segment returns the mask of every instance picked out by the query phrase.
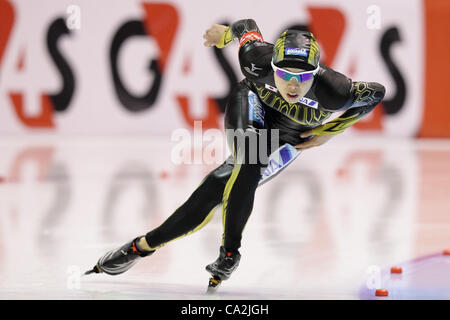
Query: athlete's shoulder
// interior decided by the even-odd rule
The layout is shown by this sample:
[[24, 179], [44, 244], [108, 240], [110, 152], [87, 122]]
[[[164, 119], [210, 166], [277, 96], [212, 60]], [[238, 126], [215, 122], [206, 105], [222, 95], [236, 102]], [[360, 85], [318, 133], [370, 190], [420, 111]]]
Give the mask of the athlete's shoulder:
[[332, 69], [324, 64], [320, 64], [320, 68], [317, 74], [312, 88], [317, 99], [322, 108], [328, 111], [337, 111], [345, 109], [352, 98], [352, 80], [343, 74]]
[[258, 82], [272, 74], [271, 62], [273, 49], [273, 44], [257, 41], [253, 41], [249, 43], [242, 46], [239, 51], [239, 61], [241, 70], [245, 77], [250, 80]]

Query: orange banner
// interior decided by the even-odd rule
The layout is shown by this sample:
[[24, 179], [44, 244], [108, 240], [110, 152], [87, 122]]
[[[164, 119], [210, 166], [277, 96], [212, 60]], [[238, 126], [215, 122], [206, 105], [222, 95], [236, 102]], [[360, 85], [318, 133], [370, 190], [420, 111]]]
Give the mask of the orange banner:
[[450, 42], [448, 36], [448, 30], [450, 30], [450, 1], [446, 0], [424, 0], [425, 30], [425, 81], [424, 112], [422, 126], [418, 136], [421, 137], [450, 137], [450, 110], [449, 101], [445, 95], [450, 92], [450, 83], [448, 76], [450, 73], [450, 64], [449, 60], [450, 52]]

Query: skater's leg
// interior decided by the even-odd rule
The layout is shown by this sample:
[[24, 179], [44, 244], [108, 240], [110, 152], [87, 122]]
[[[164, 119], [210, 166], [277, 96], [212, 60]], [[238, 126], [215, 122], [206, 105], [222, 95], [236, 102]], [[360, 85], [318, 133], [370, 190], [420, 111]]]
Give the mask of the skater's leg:
[[222, 165], [217, 168], [207, 175], [200, 185], [191, 195], [186, 202], [181, 205], [162, 225], [147, 233], [144, 237], [139, 240], [138, 245], [145, 250], [154, 250], [174, 240], [190, 234], [200, 229], [209, 222], [213, 215], [215, 208], [221, 204], [225, 185], [232, 172], [233, 164], [226, 160]]
[[[245, 159], [243, 163], [236, 163], [230, 178], [227, 183], [223, 195], [223, 200], [222, 215], [224, 232], [222, 244], [228, 252], [235, 252], [240, 248], [241, 244], [242, 233], [251, 214], [253, 208], [255, 193], [261, 176], [262, 170], [265, 166], [259, 162], [255, 163], [248, 163]], [[243, 157], [241, 147], [236, 147], [236, 160]], [[248, 154], [249, 150], [254, 147], [248, 144], [248, 140], [246, 140], [245, 153]]]
[[242, 233], [249, 218], [253, 207], [254, 197], [257, 186], [261, 176], [261, 169], [264, 167], [259, 163], [251, 164], [253, 163], [240, 162], [243, 156], [243, 151], [238, 147], [235, 156], [235, 165], [231, 176], [226, 185], [223, 196], [223, 224], [224, 228], [222, 245], [220, 251], [218, 259], [214, 262], [208, 265], [205, 269], [213, 276], [210, 280], [209, 286], [216, 287], [221, 281], [229, 278], [239, 265], [240, 257], [239, 249], [241, 244]]
[[[252, 211], [255, 192], [261, 177], [263, 170], [267, 165], [267, 159], [271, 149], [270, 135], [264, 132], [264, 110], [254, 93], [249, 90], [245, 83], [241, 83], [229, 100], [225, 116], [225, 123], [227, 130], [227, 139], [230, 149], [233, 150], [234, 166], [231, 176], [228, 180], [223, 193], [223, 239], [219, 255], [216, 261], [206, 266], [206, 270], [213, 276], [210, 280], [209, 287], [217, 287], [220, 281], [228, 279], [238, 266], [240, 259], [239, 249], [241, 245], [242, 233]], [[262, 137], [266, 138], [265, 142]]]
[[206, 224], [212, 216], [215, 207], [221, 203], [223, 191], [226, 183], [231, 174], [233, 166], [232, 161], [225, 161], [223, 164], [211, 172], [202, 182], [185, 203], [181, 206], [159, 227], [144, 236], [136, 238], [117, 249], [108, 252], [101, 257], [94, 268], [85, 274], [103, 272], [113, 275], [118, 275], [128, 270], [136, 263], [138, 259], [152, 254], [156, 249], [173, 240], [180, 238], [198, 230]]
[[264, 117], [265, 111], [256, 94], [252, 92], [245, 82], [241, 82], [230, 99], [226, 109], [225, 122], [228, 144], [233, 153], [235, 165], [230, 178], [227, 182], [223, 195], [223, 221], [224, 231], [222, 244], [227, 251], [237, 251], [241, 244], [241, 235], [253, 208], [254, 195], [263, 171], [267, 164], [268, 155], [271, 153], [272, 145], [271, 135], [266, 127]]

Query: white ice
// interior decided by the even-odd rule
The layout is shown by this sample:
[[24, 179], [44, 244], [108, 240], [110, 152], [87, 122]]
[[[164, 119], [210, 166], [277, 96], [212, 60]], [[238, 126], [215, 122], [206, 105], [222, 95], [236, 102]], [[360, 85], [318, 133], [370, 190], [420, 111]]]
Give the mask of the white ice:
[[168, 244], [150, 257], [142, 260], [128, 272], [120, 276], [92, 275], [80, 278], [79, 273], [91, 268], [102, 254], [158, 226], [188, 197], [206, 174], [217, 165], [211, 164], [175, 165], [171, 159], [171, 152], [174, 146], [169, 137], [58, 137], [42, 135], [35, 137], [0, 137], [0, 299], [359, 299], [359, 289], [368, 284], [368, 276], [374, 268], [384, 268], [445, 249], [450, 246], [450, 140], [418, 140], [337, 137], [321, 147], [303, 152], [298, 159], [277, 178], [258, 189], [252, 214], [243, 234], [241, 264], [230, 280], [224, 282], [217, 295], [206, 297], [205, 292], [209, 276], [204, 267], [218, 257], [222, 229], [220, 208], [209, 224], [196, 233]]

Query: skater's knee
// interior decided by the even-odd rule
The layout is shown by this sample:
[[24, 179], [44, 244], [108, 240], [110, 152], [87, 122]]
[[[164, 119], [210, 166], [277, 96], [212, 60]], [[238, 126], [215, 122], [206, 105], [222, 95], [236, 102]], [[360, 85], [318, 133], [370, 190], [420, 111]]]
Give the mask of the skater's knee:
[[206, 177], [205, 182], [207, 182], [207, 186], [217, 186], [220, 188], [224, 186], [231, 175], [234, 167], [232, 161], [231, 163], [227, 160], [226, 162], [214, 170]]

